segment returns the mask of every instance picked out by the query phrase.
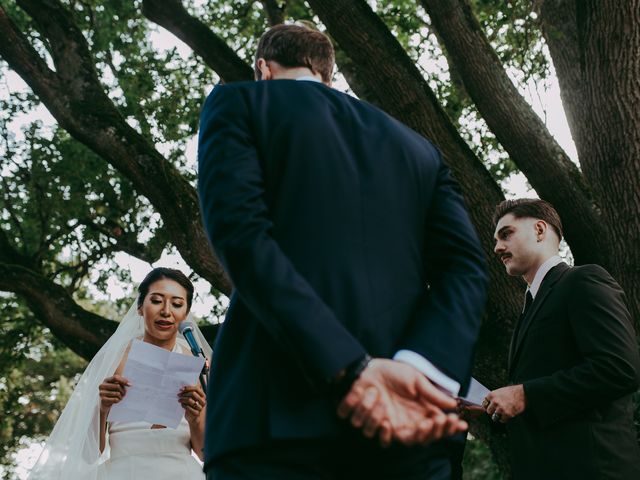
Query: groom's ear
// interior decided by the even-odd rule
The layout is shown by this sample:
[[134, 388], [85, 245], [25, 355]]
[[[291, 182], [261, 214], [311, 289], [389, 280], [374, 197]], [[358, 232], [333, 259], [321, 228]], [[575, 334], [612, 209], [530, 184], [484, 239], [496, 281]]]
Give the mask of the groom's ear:
[[256, 61], [255, 75], [255, 79], [259, 81], [260, 80], [269, 80], [273, 79], [273, 73], [271, 67], [267, 61], [263, 58], [258, 58]]

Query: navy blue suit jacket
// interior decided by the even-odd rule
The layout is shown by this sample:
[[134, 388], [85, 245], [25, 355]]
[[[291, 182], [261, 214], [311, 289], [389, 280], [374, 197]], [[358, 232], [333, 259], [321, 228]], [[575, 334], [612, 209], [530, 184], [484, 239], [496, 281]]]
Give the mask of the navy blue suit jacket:
[[339, 421], [327, 389], [327, 381], [366, 352], [375, 357], [392, 357], [400, 348], [416, 351], [461, 384], [467, 383], [473, 351], [486, 296], [484, 256], [458, 190], [437, 149], [430, 142], [375, 107], [320, 84], [307, 81], [275, 80], [217, 86], [208, 98], [201, 113], [198, 188], [203, 218], [212, 246], [234, 283], [229, 309], [215, 345], [208, 396], [205, 464], [228, 451], [277, 439], [335, 437], [348, 428]]

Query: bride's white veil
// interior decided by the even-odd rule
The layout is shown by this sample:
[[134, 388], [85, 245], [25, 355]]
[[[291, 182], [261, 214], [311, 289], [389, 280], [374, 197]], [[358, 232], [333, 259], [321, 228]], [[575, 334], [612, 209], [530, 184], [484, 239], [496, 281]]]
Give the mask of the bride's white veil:
[[[79, 380], [67, 404], [52, 431], [38, 460], [29, 475], [28, 480], [97, 480], [98, 466], [109, 457], [108, 446], [102, 455], [99, 450], [99, 394], [98, 387], [106, 377], [113, 375], [130, 341], [135, 338], [141, 338], [144, 333], [144, 320], [137, 312], [137, 302], [134, 302], [114, 333], [93, 358]], [[212, 350], [199, 328], [192, 320], [195, 335], [207, 358], [211, 358]], [[186, 341], [178, 334], [178, 340], [185, 352], [189, 351]]]

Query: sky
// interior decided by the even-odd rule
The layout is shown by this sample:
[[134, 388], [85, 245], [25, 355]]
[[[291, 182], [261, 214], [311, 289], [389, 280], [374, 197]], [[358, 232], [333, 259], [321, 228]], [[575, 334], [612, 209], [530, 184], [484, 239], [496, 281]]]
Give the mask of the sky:
[[[547, 90], [536, 91], [536, 86], [532, 83], [519, 90], [545, 122], [549, 130], [571, 158], [576, 162], [577, 156], [561, 103], [558, 84], [553, 70]], [[152, 268], [149, 264], [123, 253], [117, 253], [113, 259], [121, 268], [129, 270], [133, 282], [136, 286]], [[193, 306], [193, 313], [199, 316], [208, 317], [216, 301], [209, 293], [210, 289], [208, 282], [202, 280], [195, 283], [196, 294]], [[157, 28], [150, 39], [159, 50], [174, 48], [185, 58], [191, 51], [188, 46], [164, 30]], [[39, 106], [37, 109], [11, 123], [10, 128], [19, 140], [22, 136], [20, 127], [39, 118], [47, 126], [56, 122], [44, 106]], [[503, 185], [509, 198], [524, 196], [533, 197], [537, 196], [530, 188], [523, 174], [514, 174]], [[4, 71], [0, 77], [0, 98], [6, 98], [9, 92], [31, 91], [18, 75], [11, 71]], [[18, 466], [18, 478], [25, 479], [29, 468], [34, 464], [41, 449], [41, 444], [34, 444], [19, 452], [16, 459]], [[191, 270], [179, 255], [165, 252], [161, 258], [153, 267], [162, 266], [178, 268], [190, 274]], [[115, 300], [131, 294], [131, 285], [124, 285], [115, 279], [108, 282], [108, 299]], [[188, 142], [185, 155], [190, 159], [189, 163], [195, 165], [197, 143], [195, 138]], [[349, 87], [342, 77], [338, 77], [333, 87], [345, 92]], [[421, 64], [426, 71], [437, 71], [442, 65], [425, 63]], [[104, 298], [103, 294], [95, 290], [94, 293], [97, 298]], [[222, 298], [223, 306], [226, 306], [227, 298]], [[0, 477], [4, 471], [0, 466]]]

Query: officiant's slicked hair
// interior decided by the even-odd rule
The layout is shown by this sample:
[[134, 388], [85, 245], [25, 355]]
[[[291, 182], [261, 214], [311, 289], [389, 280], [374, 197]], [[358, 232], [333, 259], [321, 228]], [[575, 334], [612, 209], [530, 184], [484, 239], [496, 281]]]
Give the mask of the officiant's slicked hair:
[[150, 286], [157, 281], [164, 279], [173, 280], [184, 288], [187, 293], [187, 311], [190, 311], [194, 293], [194, 287], [192, 283], [186, 275], [182, 271], [175, 269], [163, 267], [158, 267], [149, 272], [142, 282], [140, 284], [138, 288], [139, 293], [137, 303], [139, 308], [141, 307], [149, 291]]
[[561, 220], [559, 215], [552, 205], [548, 202], [538, 199], [523, 198], [519, 199], [505, 200], [497, 205], [493, 217], [494, 228], [501, 218], [508, 214], [512, 214], [516, 218], [530, 218], [541, 219], [551, 226], [553, 230], [557, 235], [559, 241], [563, 236], [563, 229]]
[[281, 24], [271, 28], [262, 36], [257, 47], [255, 69], [256, 78], [260, 81], [261, 73], [257, 67], [257, 61], [260, 57], [267, 61], [273, 60], [285, 68], [307, 67], [314, 73], [319, 73], [326, 84], [331, 82], [335, 58], [334, 50], [330, 39], [319, 31], [300, 25], [289, 25]]

